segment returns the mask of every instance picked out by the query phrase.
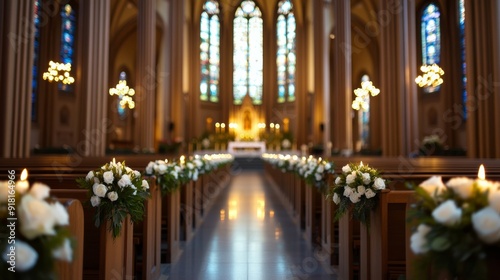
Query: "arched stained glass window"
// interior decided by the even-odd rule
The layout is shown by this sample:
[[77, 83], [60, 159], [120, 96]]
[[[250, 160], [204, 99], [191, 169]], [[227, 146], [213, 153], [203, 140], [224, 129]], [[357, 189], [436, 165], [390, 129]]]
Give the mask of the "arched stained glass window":
[[31, 100], [32, 104], [31, 113], [31, 117], [32, 121], [37, 121], [37, 104], [38, 98], [37, 94], [38, 84], [39, 62], [40, 37], [40, 20], [41, 0], [35, 0], [33, 8], [34, 16], [34, 56], [32, 72], [32, 93]]
[[[61, 44], [60, 55], [62, 63], [71, 63], [73, 67], [73, 63], [74, 51], [74, 44], [76, 29], [76, 14], [74, 9], [70, 4], [66, 4], [62, 9], [60, 13], [62, 25], [61, 30]], [[68, 92], [72, 91], [72, 85], [67, 85], [59, 82], [59, 89]]]
[[220, 30], [219, 7], [218, 2], [212, 0], [208, 0], [204, 4], [200, 22], [200, 52], [201, 70], [200, 93], [200, 99], [205, 101], [218, 102], [219, 98], [219, 81], [220, 47]]
[[242, 1], [236, 11], [233, 23], [233, 47], [234, 45], [233, 56], [234, 69], [233, 76], [233, 90], [234, 104], [241, 104], [244, 97], [248, 94], [254, 104], [262, 104], [263, 84], [263, 23], [261, 11], [257, 6], [254, 1]]
[[440, 13], [438, 7], [434, 4], [431, 3], [425, 7], [422, 15], [421, 22], [422, 49], [422, 56], [423, 64], [439, 64], [440, 60]]
[[464, 0], [459, 0], [458, 14], [459, 20], [460, 47], [461, 55], [462, 85], [462, 89], [463, 111], [463, 118], [467, 120], [467, 110], [466, 106], [467, 98], [467, 91], [466, 87], [467, 83], [466, 72], [466, 62], [465, 55], [466, 57], [465, 34], [465, 11]]
[[277, 73], [278, 95], [278, 102], [282, 103], [286, 101], [295, 101], [295, 80], [296, 58], [295, 46], [296, 32], [296, 24], [294, 14], [292, 10], [293, 6], [290, 0], [281, 0], [278, 5], [277, 30]]
[[[121, 100], [123, 96], [122, 95], [118, 95], [117, 107], [117, 111], [120, 118], [120, 119], [124, 119], [126, 116], [126, 106], [122, 106], [120, 103]], [[127, 75], [125, 71], [121, 71], [119, 75], [119, 81], [122, 81], [127, 79]]]
[[[365, 109], [361, 110], [358, 111], [358, 127], [360, 143], [361, 148], [367, 148], [369, 143], [370, 129], [370, 95], [368, 94], [364, 97], [364, 101], [367, 105]], [[367, 74], [363, 75], [361, 79], [361, 83], [370, 81], [370, 77]]]

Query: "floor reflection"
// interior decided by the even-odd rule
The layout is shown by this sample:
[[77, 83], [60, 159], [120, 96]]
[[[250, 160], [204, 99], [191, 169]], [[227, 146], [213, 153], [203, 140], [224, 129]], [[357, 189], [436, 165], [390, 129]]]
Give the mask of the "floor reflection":
[[182, 255], [178, 261], [164, 270], [169, 279], [256, 279], [337, 279], [332, 273], [322, 268], [321, 261], [315, 259], [314, 250], [304, 240], [301, 233], [293, 223], [280, 203], [276, 193], [266, 182], [261, 173], [242, 173], [233, 177], [230, 185], [221, 195], [215, 203], [191, 242], [186, 246]]

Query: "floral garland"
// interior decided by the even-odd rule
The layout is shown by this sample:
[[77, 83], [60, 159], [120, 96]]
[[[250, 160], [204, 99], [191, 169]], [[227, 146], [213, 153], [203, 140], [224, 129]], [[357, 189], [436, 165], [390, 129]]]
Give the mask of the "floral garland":
[[[2, 226], [0, 230], [0, 236], [5, 236], [0, 241], [0, 252], [1, 256], [0, 269], [2, 273], [2, 279], [50, 279], [57, 278], [53, 270], [55, 261], [60, 260], [71, 262], [73, 257], [73, 248], [76, 241], [69, 231], [69, 216], [65, 207], [55, 199], [49, 197], [50, 188], [42, 183], [34, 183], [28, 191], [16, 187], [12, 180], [10, 181], [0, 182], [0, 219]], [[13, 217], [14, 213], [18, 214], [16, 220], [8, 219]]]
[[141, 173], [126, 166], [125, 162], [117, 164], [113, 158], [113, 161], [104, 165], [99, 169], [94, 171], [90, 171], [86, 177], [77, 179], [78, 184], [83, 188], [88, 189], [91, 205], [96, 208], [95, 221], [95, 226], [98, 227], [103, 223], [110, 221], [110, 230], [114, 238], [119, 237], [123, 222], [127, 215], [130, 215], [132, 222], [135, 223], [142, 220], [144, 215], [144, 200], [149, 197], [149, 186], [148, 181], [142, 179]]
[[158, 160], [150, 162], [147, 166], [145, 170], [145, 176], [153, 176], [156, 178], [156, 182], [159, 187], [162, 194], [163, 195], [173, 192], [179, 188], [180, 184], [179, 177], [179, 173], [182, 169], [174, 162], [170, 162], [166, 159], [167, 160]]
[[335, 214], [335, 220], [339, 220], [346, 212], [350, 211], [353, 218], [359, 221], [364, 225], [369, 226], [369, 220], [370, 212], [377, 206], [379, 198], [378, 193], [386, 187], [386, 182], [380, 176], [377, 170], [361, 163], [357, 164], [350, 163], [342, 167], [342, 174], [336, 177], [334, 184], [328, 195], [338, 207]]
[[487, 279], [487, 259], [493, 256], [500, 259], [500, 183], [487, 181], [483, 179], [474, 180], [463, 177], [452, 178], [445, 185], [442, 181], [441, 177], [433, 176], [415, 188], [417, 202], [413, 205], [410, 219], [418, 225], [411, 237], [411, 250], [418, 255], [414, 268], [417, 278], [421, 279], [429, 271], [429, 267], [433, 267], [434, 278], [441, 272], [445, 271], [451, 279]]

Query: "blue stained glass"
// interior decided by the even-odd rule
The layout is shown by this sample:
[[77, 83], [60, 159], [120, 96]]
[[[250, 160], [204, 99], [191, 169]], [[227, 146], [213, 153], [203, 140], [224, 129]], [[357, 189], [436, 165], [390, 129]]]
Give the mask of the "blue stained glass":
[[440, 60], [440, 11], [436, 5], [431, 3], [425, 7], [421, 19], [421, 25], [422, 53], [422, 59], [423, 64], [439, 64]]
[[283, 0], [278, 3], [277, 32], [277, 56], [276, 63], [277, 61], [278, 93], [278, 102], [282, 103], [286, 101], [295, 101], [295, 65], [296, 61], [295, 52], [295, 42], [296, 32], [295, 34], [296, 27], [295, 18], [292, 10], [293, 6], [290, 0]]
[[466, 88], [467, 84], [466, 71], [466, 59], [465, 61], [466, 56], [465, 33], [465, 5], [464, 0], [459, 0], [458, 14], [459, 18], [459, 23], [460, 45], [461, 54], [462, 68], [462, 90], [463, 112], [463, 118], [467, 120], [467, 109], [466, 105], [468, 97], [467, 89]]
[[[121, 95], [119, 95], [117, 105], [117, 111], [120, 118], [120, 119], [124, 119], [126, 116], [126, 107], [122, 107], [120, 103], [120, 100], [121, 102], [123, 96]], [[119, 75], [119, 80], [126, 80], [127, 76], [125, 71], [121, 71]]]
[[[60, 55], [62, 63], [70, 63], [73, 67], [74, 43], [74, 38], [76, 31], [76, 15], [75, 11], [70, 4], [66, 4], [63, 8], [60, 13], [62, 22], [61, 31], [61, 44]], [[59, 89], [63, 91], [70, 92], [73, 90], [73, 86], [59, 83]], [[74, 67], [71, 68], [74, 69]]]
[[220, 32], [219, 9], [219, 5], [217, 1], [213, 0], [209, 0], [204, 3], [200, 21], [200, 55], [201, 71], [200, 94], [200, 99], [204, 101], [218, 102], [219, 73], [220, 51]]
[[31, 120], [36, 122], [37, 118], [37, 104], [38, 100], [37, 96], [38, 82], [39, 57], [40, 41], [40, 18], [41, 0], [35, 0], [33, 8], [34, 22], [34, 52], [33, 59], [32, 78], [32, 82], [31, 103], [32, 107], [31, 108]]

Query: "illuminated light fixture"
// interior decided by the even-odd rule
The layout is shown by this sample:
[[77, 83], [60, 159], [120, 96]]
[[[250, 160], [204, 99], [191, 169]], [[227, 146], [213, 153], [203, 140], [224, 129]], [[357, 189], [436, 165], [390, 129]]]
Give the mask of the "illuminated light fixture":
[[48, 80], [50, 82], [62, 82], [62, 83], [67, 85], [71, 84], [75, 82], [75, 79], [70, 75], [71, 69], [71, 63], [65, 63], [67, 64], [51, 61], [50, 60], [49, 65], [47, 72], [43, 72], [43, 78], [44, 80]]
[[361, 88], [358, 88], [354, 90], [356, 97], [353, 101], [352, 106], [353, 110], [368, 110], [369, 106], [367, 100], [369, 97], [369, 95], [373, 96], [377, 96], [380, 92], [380, 90], [373, 85], [372, 81], [363, 81], [361, 84]]
[[415, 80], [419, 87], [423, 87], [425, 92], [431, 92], [435, 91], [437, 87], [443, 83], [443, 79], [441, 77], [444, 73], [443, 69], [436, 64], [430, 65], [422, 65], [420, 68], [423, 74], [418, 76]]
[[135, 103], [131, 97], [135, 95], [135, 91], [134, 89], [129, 87], [127, 84], [126, 80], [120, 80], [116, 86], [117, 87], [109, 89], [109, 93], [111, 96], [116, 95], [120, 98], [120, 105], [122, 108], [126, 108], [128, 106], [129, 109], [134, 109], [135, 107]]

